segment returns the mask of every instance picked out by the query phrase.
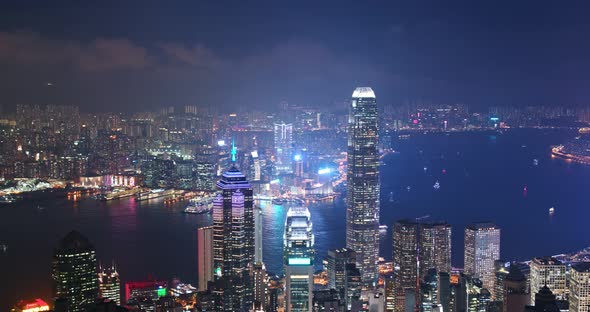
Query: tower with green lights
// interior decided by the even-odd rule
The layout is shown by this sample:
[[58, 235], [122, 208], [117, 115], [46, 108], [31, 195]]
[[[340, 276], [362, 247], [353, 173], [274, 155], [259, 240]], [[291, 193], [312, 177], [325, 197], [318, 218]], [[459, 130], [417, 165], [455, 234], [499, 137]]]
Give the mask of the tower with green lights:
[[[225, 311], [246, 311], [252, 304], [253, 293], [250, 278], [250, 269], [254, 263], [255, 247], [253, 199], [253, 192], [252, 187], [244, 175], [233, 165], [228, 171], [224, 173], [221, 180], [216, 183], [219, 193], [214, 200], [213, 215], [213, 258], [214, 279], [223, 285], [223, 303]], [[235, 164], [237, 151], [236, 147], [232, 143], [232, 160]]]

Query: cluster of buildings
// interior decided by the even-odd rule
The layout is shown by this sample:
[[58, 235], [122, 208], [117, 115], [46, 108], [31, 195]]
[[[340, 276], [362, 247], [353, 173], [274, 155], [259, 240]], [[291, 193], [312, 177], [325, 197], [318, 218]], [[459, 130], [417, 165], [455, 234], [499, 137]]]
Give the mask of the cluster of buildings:
[[[170, 149], [181, 146], [186, 132], [174, 127], [152, 129], [152, 117], [135, 118], [121, 130], [108, 132], [112, 148], [105, 167], [100, 170], [103, 174], [120, 174], [119, 170], [130, 165], [141, 169], [143, 183], [162, 183], [162, 176], [186, 171], [186, 179], [207, 185], [216, 194], [213, 200], [212, 225], [197, 229], [198, 281], [197, 288], [179, 281], [148, 281], [125, 282], [123, 297], [121, 281], [115, 267], [99, 267], [94, 247], [79, 232], [71, 232], [61, 241], [55, 252], [52, 275], [55, 283], [53, 310], [57, 312], [107, 311], [285, 311], [289, 312], [334, 311], [456, 312], [515, 311], [588, 311], [590, 307], [590, 262], [567, 264], [553, 258], [536, 258], [528, 263], [506, 263], [500, 259], [500, 227], [491, 223], [476, 223], [465, 228], [464, 269], [451, 267], [451, 226], [445, 222], [426, 222], [423, 218], [396, 221], [393, 225], [393, 260], [390, 266], [382, 265], [379, 256], [380, 178], [379, 174], [380, 142], [380, 117], [375, 94], [371, 88], [356, 88], [348, 107], [347, 123], [346, 178], [347, 199], [345, 246], [328, 252], [325, 263], [325, 286], [317, 283], [314, 229], [309, 209], [302, 204], [291, 206], [286, 215], [283, 238], [283, 257], [284, 277], [280, 279], [269, 276], [262, 258], [262, 241], [275, 238], [263, 237], [259, 209], [255, 204], [255, 197], [275, 188], [276, 194], [299, 194], [301, 184], [307, 179], [318, 181], [325, 172], [326, 156], [314, 142], [296, 141], [296, 136], [325, 136], [326, 125], [339, 119], [324, 118], [320, 112], [286, 107], [286, 111], [296, 117], [294, 123], [278, 122], [268, 116], [249, 116], [253, 123], [266, 121], [267, 127], [243, 127], [237, 116], [230, 115], [222, 121], [228, 126], [222, 129], [215, 119], [211, 119], [211, 128], [189, 127], [199, 123], [198, 110], [188, 107], [183, 118], [170, 118], [166, 122], [188, 126], [196, 140], [208, 141], [200, 137], [216, 132], [217, 145], [188, 155], [190, 169], [178, 169], [185, 159], [180, 148], [174, 152]], [[148, 158], [131, 159], [129, 164], [115, 161], [124, 145], [138, 143], [128, 138], [136, 136], [151, 138], [159, 136], [159, 149], [154, 149]], [[46, 120], [39, 125], [34, 114], [23, 120], [33, 133], [50, 125], [60, 128], [60, 134], [72, 135], [72, 127]], [[49, 306], [42, 301], [17, 303], [15, 311], [35, 312], [49, 310]], [[106, 119], [117, 127], [123, 127], [123, 120]], [[240, 152], [236, 147], [236, 141], [253, 140], [241, 143], [244, 147]], [[162, 147], [161, 142], [178, 143], [175, 147]], [[231, 152], [226, 154], [224, 146], [232, 144]], [[419, 118], [428, 114], [421, 110]], [[163, 114], [170, 117], [170, 109]], [[441, 114], [454, 114], [452, 110]]]

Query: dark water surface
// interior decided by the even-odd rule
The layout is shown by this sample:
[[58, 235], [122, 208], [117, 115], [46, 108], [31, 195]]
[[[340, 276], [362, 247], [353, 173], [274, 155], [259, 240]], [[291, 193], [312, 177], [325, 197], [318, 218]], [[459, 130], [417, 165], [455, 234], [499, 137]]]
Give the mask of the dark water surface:
[[[533, 257], [574, 251], [590, 245], [590, 167], [550, 158], [549, 146], [571, 138], [576, 132], [559, 130], [513, 130], [503, 134], [489, 133], [472, 133], [413, 135], [407, 140], [396, 141], [394, 145], [400, 153], [386, 157], [382, 168], [381, 223], [390, 226], [388, 233], [381, 245], [381, 255], [391, 258], [391, 223], [399, 218], [414, 218], [427, 215], [434, 220], [447, 220], [453, 227], [453, 265], [462, 266], [464, 225], [476, 221], [491, 220], [502, 228], [502, 258], [523, 260]], [[115, 261], [123, 281], [145, 279], [149, 275], [164, 279], [177, 277], [186, 282], [196, 283], [196, 227], [210, 223], [208, 215], [189, 215], [181, 213], [185, 203], [165, 205], [162, 200], [138, 202], [128, 199], [104, 203], [88, 199], [73, 202], [58, 198], [0, 206], [0, 242], [8, 244], [8, 252], [0, 255], [0, 309], [5, 310], [19, 299], [40, 297], [49, 301], [51, 294], [51, 259], [53, 250], [60, 238], [73, 228], [81, 231], [95, 246], [99, 260], [107, 265]], [[331, 203], [310, 206], [316, 239], [317, 263], [321, 263], [330, 248], [345, 247], [345, 204], [340, 198]], [[287, 207], [263, 204], [264, 257], [268, 271], [281, 273], [283, 225]], [[547, 210], [555, 206], [555, 215], [550, 217]], [[437, 180], [441, 189], [432, 188]], [[533, 159], [538, 159], [538, 166], [534, 166]]]

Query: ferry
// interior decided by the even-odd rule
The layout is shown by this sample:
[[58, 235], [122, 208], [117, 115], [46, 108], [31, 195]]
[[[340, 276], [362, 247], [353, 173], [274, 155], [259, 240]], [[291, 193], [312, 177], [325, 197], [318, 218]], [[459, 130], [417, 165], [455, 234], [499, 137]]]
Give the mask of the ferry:
[[433, 187], [436, 191], [437, 190], [440, 189], [440, 185], [439, 181], [436, 181]]
[[549, 214], [552, 215], [554, 214], [555, 210], [554, 206], [553, 208], [552, 206], [549, 210]]
[[213, 205], [213, 197], [201, 197], [199, 198], [194, 198], [190, 200], [188, 205], [187, 206], [184, 210], [185, 213], [198, 214], [208, 213], [208, 212], [212, 211]]
[[156, 189], [152, 190], [141, 192], [137, 194], [136, 199], [140, 201], [144, 200], [148, 200], [162, 197], [166, 197], [175, 195], [179, 195], [181, 194], [172, 189], [164, 190], [166, 189]]

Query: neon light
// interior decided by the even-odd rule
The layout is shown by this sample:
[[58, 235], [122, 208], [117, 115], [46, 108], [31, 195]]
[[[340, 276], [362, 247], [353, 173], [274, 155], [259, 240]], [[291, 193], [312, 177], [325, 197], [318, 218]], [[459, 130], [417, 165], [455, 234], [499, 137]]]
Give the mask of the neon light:
[[215, 269], [215, 274], [219, 277], [223, 276], [222, 275], [222, 272], [220, 267], [219, 267]]
[[166, 296], [166, 289], [161, 287], [160, 285], [160, 289], [159, 287], [157, 291], [157, 295], [158, 297], [162, 297]]
[[273, 179], [275, 180], [271, 180], [270, 183], [271, 184], [276, 184], [280, 183], [280, 179]]
[[495, 122], [499, 120], [499, 118], [497, 117], [491, 117], [490, 120]]
[[222, 147], [226, 145], [225, 140], [218, 140], [217, 143], [219, 147]]
[[311, 265], [311, 259], [309, 258], [289, 258], [288, 261], [288, 265]]
[[322, 168], [318, 170], [318, 174], [322, 175], [323, 174], [327, 174], [331, 173], [331, 168]]

